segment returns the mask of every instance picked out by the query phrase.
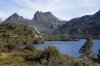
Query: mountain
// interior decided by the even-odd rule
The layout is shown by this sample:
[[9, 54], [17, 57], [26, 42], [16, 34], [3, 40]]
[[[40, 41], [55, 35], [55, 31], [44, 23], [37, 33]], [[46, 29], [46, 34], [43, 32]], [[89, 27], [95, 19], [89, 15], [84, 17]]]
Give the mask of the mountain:
[[8, 16], [10, 17], [5, 20], [8, 20], [12, 21], [16, 20], [20, 20], [25, 19], [21, 16], [20, 16], [16, 13], [12, 14], [11, 16]]
[[89, 21], [95, 21], [100, 20], [100, 9], [99, 11], [92, 15], [87, 15], [77, 18], [72, 19], [63, 25], [62, 26], [61, 28], [66, 27], [72, 27], [79, 24]]
[[16, 13], [13, 14], [7, 18], [4, 22], [5, 23], [21, 23], [27, 25], [31, 23], [30, 20], [23, 18], [23, 16], [20, 16]]
[[2, 22], [2, 19], [0, 17], [0, 22]]
[[71, 19], [71, 20], [67, 22], [58, 29], [54, 31], [56, 32], [53, 33], [57, 34], [57, 33], [61, 35], [65, 35], [63, 36], [68, 35], [72, 38], [83, 38], [87, 36], [87, 35], [91, 35], [95, 38], [100, 37], [100, 29], [99, 31], [100, 25], [100, 9], [99, 11], [92, 15], [87, 15], [77, 18]]
[[86, 21], [90, 20], [91, 16], [92, 15], [87, 15], [77, 18], [71, 19], [71, 20], [67, 22], [63, 25], [62, 26], [61, 28], [66, 27], [72, 27], [81, 23]]
[[37, 21], [38, 22], [47, 22], [52, 21], [50, 22], [54, 21], [52, 22], [57, 21], [58, 21], [60, 20], [56, 17], [50, 12], [43, 12], [45, 13], [37, 11], [34, 16], [33, 20]]
[[56, 29], [65, 23], [65, 21], [62, 21], [56, 17], [50, 12], [43, 12], [45, 13], [37, 11], [35, 14], [33, 19], [32, 20], [35, 26], [38, 27], [38, 28], [40, 31], [49, 33]]
[[26, 19], [21, 16], [20, 16], [16, 13], [13, 14], [7, 18], [4, 22], [5, 23], [10, 23], [8, 22], [15, 23], [20, 23], [31, 26], [35, 27], [33, 26], [37, 27], [37, 29], [41, 32], [45, 34], [43, 35], [50, 35], [50, 38], [51, 36], [50, 34], [52, 33], [53, 36], [57, 36], [55, 35], [60, 36], [56, 38], [62, 37], [60, 38], [67, 38], [65, 37], [72, 38], [83, 38], [87, 36], [88, 35], [92, 35], [94, 37], [100, 37], [100, 29], [99, 31], [100, 25], [100, 9], [99, 11], [92, 15], [87, 15], [80, 17], [72, 19], [69, 21], [65, 21], [61, 20], [55, 16], [50, 12], [45, 12], [37, 11], [34, 15], [33, 19], [29, 20], [30, 19]]
[[30, 19], [26, 19], [21, 16], [20, 16], [16, 13], [13, 14], [7, 18], [4, 22], [7, 23], [11, 22], [14, 23], [21, 23], [27, 25], [34, 26], [38, 28], [39, 30], [40, 31], [45, 33], [49, 33], [53, 31], [58, 28], [66, 22], [66, 21], [61, 20], [56, 17], [50, 12], [43, 12], [45, 13], [38, 11], [34, 14], [34, 15], [33, 19], [29, 20]]

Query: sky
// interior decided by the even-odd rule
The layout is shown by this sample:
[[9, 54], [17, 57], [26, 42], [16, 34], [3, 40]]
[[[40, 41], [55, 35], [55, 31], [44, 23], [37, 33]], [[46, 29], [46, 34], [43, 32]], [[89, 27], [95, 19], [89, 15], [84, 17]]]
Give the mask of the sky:
[[24, 17], [25, 18], [31, 19], [33, 18], [36, 11], [48, 12], [49, 11], [57, 17], [64, 20], [69, 20], [73, 18], [80, 17], [84, 15], [89, 15], [93, 14], [99, 10], [100, 10], [100, 0], [0, 0], [0, 19], [1, 17], [3, 21], [4, 20], [8, 17], [14, 13], [18, 13], [19, 15]]

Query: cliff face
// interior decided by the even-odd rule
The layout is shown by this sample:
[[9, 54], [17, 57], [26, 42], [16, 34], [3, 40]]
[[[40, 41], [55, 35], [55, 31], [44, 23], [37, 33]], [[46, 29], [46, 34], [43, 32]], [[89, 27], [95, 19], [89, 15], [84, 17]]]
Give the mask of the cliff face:
[[43, 12], [45, 13], [37, 11], [35, 14], [33, 19], [32, 20], [35, 26], [38, 27], [39, 30], [45, 32], [51, 32], [56, 29], [58, 28], [65, 23], [65, 21], [61, 21], [50, 12]]
[[60, 20], [56, 17], [50, 12], [43, 12], [45, 13], [37, 11], [34, 16], [33, 20], [37, 22], [49, 22], [53, 23], [54, 21], [58, 21]]
[[53, 31], [58, 28], [66, 22], [67, 21], [61, 21], [50, 12], [43, 12], [45, 13], [37, 11], [34, 15], [33, 19], [32, 20], [26, 19], [21, 16], [20, 16], [16, 13], [13, 14], [7, 18], [4, 22], [9, 23], [9, 22], [16, 23], [22, 23], [22, 24], [34, 26], [38, 28], [39, 30], [40, 31], [45, 33], [49, 33]]

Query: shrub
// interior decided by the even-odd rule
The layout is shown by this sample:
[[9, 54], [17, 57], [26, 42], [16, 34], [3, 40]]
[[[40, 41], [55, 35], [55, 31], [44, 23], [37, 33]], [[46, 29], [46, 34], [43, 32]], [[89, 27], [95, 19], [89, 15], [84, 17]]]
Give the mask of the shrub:
[[43, 57], [47, 59], [45, 60], [55, 60], [59, 59], [61, 54], [60, 53], [58, 49], [58, 48], [50, 46], [48, 46], [48, 47], [44, 49], [43, 53]]
[[88, 36], [84, 45], [80, 48], [79, 53], [82, 53], [80, 54], [84, 55], [88, 57], [91, 57], [92, 55], [92, 50], [93, 44], [93, 40], [91, 36]]
[[24, 48], [25, 50], [36, 51], [36, 49], [34, 45], [30, 44], [31, 45], [28, 45]]

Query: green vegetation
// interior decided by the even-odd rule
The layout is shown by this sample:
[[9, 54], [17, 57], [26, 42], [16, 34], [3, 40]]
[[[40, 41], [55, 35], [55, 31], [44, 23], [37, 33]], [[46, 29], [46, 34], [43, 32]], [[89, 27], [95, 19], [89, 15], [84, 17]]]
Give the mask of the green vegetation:
[[[58, 49], [58, 48], [50, 46], [46, 47], [43, 51], [37, 49], [32, 45], [31, 44], [27, 45], [25, 48], [21, 48], [13, 52], [5, 53], [1, 53], [0, 58], [0, 66], [10, 65], [11, 66], [19, 66], [17, 65], [22, 66], [46, 66], [44, 65], [49, 66], [87, 66], [85, 65], [83, 60], [79, 58], [75, 59], [70, 57], [71, 56], [60, 54], [60, 53]], [[92, 64], [94, 65], [92, 66], [99, 66], [100, 64], [96, 62]]]
[[[68, 60], [67, 63], [70, 64], [71, 64], [72, 60], [73, 62], [72, 58], [66, 55], [64, 55], [60, 54], [59, 50], [55, 47], [51, 47], [51, 46], [46, 48], [42, 51], [35, 48], [32, 44], [40, 43], [44, 41], [43, 38], [39, 37], [35, 37], [40, 35], [38, 33], [37, 34], [34, 28], [24, 25], [16, 23], [1, 23], [0, 26], [0, 66], [10, 65], [11, 66], [27, 66], [38, 65], [38, 66], [40, 65], [45, 66], [43, 65], [48, 65], [52, 64], [54, 66], [59, 65], [59, 66], [65, 63], [66, 60]], [[22, 48], [19, 46], [23, 45], [26, 46]]]
[[98, 52], [98, 57], [100, 60], [100, 49]]
[[[92, 48], [94, 44], [93, 44], [93, 39], [92, 39], [92, 36], [89, 35], [87, 38], [85, 44], [81, 47], [79, 51], [81, 53], [81, 56], [80, 55], [81, 63], [78, 62], [77, 64], [79, 64], [79, 66], [100, 66], [100, 64], [99, 64], [99, 55], [98, 55], [98, 58], [96, 58], [93, 56]], [[80, 65], [80, 64], [82, 64]], [[76, 66], [77, 66], [77, 65]]]
[[[35, 37], [36, 33], [37, 34], [35, 29], [32, 27], [31, 27], [24, 25], [16, 23], [1, 23], [0, 26], [0, 47], [2, 50], [1, 51], [7, 52], [7, 51], [11, 52], [10, 51], [18, 49], [18, 47], [19, 45], [24, 44], [35, 44], [33, 43], [37, 44], [35, 43], [40, 43], [44, 41], [43, 38], [39, 37]], [[15, 48], [16, 46], [17, 48]]]
[[80, 48], [79, 52], [83, 55], [90, 57], [91, 57], [93, 44], [93, 40], [91, 36], [88, 36], [86, 40], [86, 43]]
[[54, 33], [52, 34], [47, 35], [49, 36], [45, 36], [45, 40], [50, 41], [74, 41], [79, 40], [79, 37], [75, 36], [71, 36], [68, 34], [59, 34], [55, 33], [57, 34]]
[[98, 61], [100, 64], [100, 49], [98, 52]]
[[2, 66], [6, 65], [17, 66], [19, 65], [24, 66], [32, 66], [33, 64], [33, 66], [37, 65], [38, 66], [43, 66], [45, 65], [50, 66], [48, 65], [54, 66], [69, 65], [70, 66], [74, 63], [73, 59], [69, 56], [60, 54], [59, 50], [55, 47], [52, 47], [50, 46], [46, 48], [42, 51], [41, 51], [37, 49], [32, 45], [30, 45], [26, 46], [24, 49], [20, 49], [14, 52], [6, 53], [1, 53], [0, 60], [0, 65]]
[[[1, 66], [7, 65], [16, 66], [24, 64], [24, 65], [29, 66], [28, 62], [27, 64], [26, 61], [23, 61], [28, 54], [29, 57], [31, 53], [32, 55], [32, 52], [37, 52], [35, 53], [36, 55], [38, 50], [36, 50], [36, 49], [32, 44], [42, 43], [44, 41], [42, 37], [37, 37], [34, 35], [40, 36], [37, 31], [33, 28], [35, 27], [30, 27], [22, 24], [14, 23], [1, 23], [0, 26], [0, 66]], [[20, 46], [23, 45], [27, 45], [25, 48], [21, 48]]]
[[[43, 38], [39, 37], [38, 38], [34, 35], [36, 34], [40, 35], [37, 33], [36, 32], [34, 28], [19, 24], [11, 23], [3, 23], [1, 24], [0, 25], [0, 66], [88, 66], [90, 65], [86, 65], [91, 62], [91, 65], [94, 66], [99, 66], [100, 64], [99, 65], [100, 57], [100, 52], [99, 50], [98, 58], [95, 58], [90, 55], [92, 54], [92, 53], [91, 49], [93, 45], [93, 41], [90, 35], [89, 37], [88, 37], [86, 42], [82, 48], [80, 49], [80, 53], [83, 55], [88, 56], [88, 58], [91, 56], [91, 58], [87, 60], [84, 60], [84, 58], [73, 58], [67, 55], [61, 54], [57, 47], [49, 46], [47, 47], [43, 50], [38, 50], [34, 45], [34, 44], [43, 42], [44, 41]], [[25, 47], [20, 47], [23, 46]], [[87, 62], [88, 60], [89, 62]]]
[[80, 48], [79, 52], [81, 53], [81, 57], [83, 62], [85, 66], [91, 66], [92, 64], [92, 55], [93, 57], [92, 53], [93, 41], [92, 37], [89, 35], [86, 40], [85, 44]]

